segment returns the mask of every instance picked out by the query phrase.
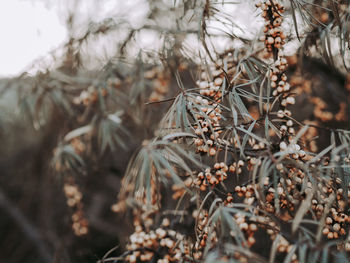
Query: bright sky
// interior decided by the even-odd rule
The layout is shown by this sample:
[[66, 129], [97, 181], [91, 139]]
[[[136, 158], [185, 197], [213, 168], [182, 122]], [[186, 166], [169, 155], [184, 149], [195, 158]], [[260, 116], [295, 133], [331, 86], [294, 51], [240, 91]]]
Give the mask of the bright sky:
[[[19, 75], [30, 66], [34, 60], [49, 56], [49, 52], [63, 44], [67, 37], [67, 31], [65, 25], [65, 17], [68, 9], [74, 8], [75, 0], [0, 0], [0, 77], [9, 77]], [[141, 17], [145, 16], [148, 7], [144, 0], [134, 0], [130, 1], [120, 0], [84, 0], [79, 1], [78, 12], [80, 22], [86, 21], [90, 19], [98, 21], [113, 14], [117, 5], [120, 15], [124, 12], [129, 21], [134, 26], [138, 28], [137, 21], [142, 21]], [[138, 6], [138, 10], [134, 10], [134, 6]], [[131, 7], [133, 7], [133, 13], [129, 11]]]
[[[0, 0], [0, 77], [9, 77], [19, 75], [30, 66], [34, 60], [47, 56], [49, 52], [60, 46], [67, 39], [67, 32], [64, 24], [66, 19], [62, 16], [68, 12], [63, 12], [62, 7], [72, 7], [75, 1], [71, 0]], [[139, 27], [137, 21], [142, 22], [148, 7], [143, 0], [134, 0], [130, 1], [120, 0], [81, 0], [78, 10], [81, 21], [91, 18], [97, 21], [113, 13], [114, 7], [118, 6], [116, 12], [126, 15], [129, 21], [135, 28]], [[253, 31], [253, 36], [257, 33], [261, 26], [262, 18], [259, 25], [259, 16], [250, 14], [255, 10], [252, 3], [242, 1], [243, 5], [239, 6], [235, 5], [229, 5], [225, 7], [225, 11], [244, 29], [248, 28]], [[154, 36], [145, 33], [139, 37], [138, 41], [141, 48], [155, 48]], [[219, 23], [218, 25], [213, 24], [213, 26], [223, 27]], [[252, 30], [251, 25], [256, 25]], [[251, 21], [252, 17], [255, 22]], [[138, 6], [137, 10], [134, 6]]]
[[0, 4], [0, 77], [14, 76], [20, 73], [36, 59], [43, 56], [63, 42], [66, 37], [66, 30], [63, 23], [59, 20], [57, 12], [53, 9], [47, 9], [42, 1], [6, 0], [2, 0]]

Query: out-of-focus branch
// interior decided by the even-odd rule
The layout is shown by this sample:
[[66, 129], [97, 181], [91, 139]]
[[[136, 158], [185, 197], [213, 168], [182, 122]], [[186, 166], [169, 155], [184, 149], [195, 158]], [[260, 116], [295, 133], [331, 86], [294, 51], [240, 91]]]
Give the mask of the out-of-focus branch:
[[50, 252], [42, 240], [37, 230], [28, 220], [18, 208], [12, 203], [0, 188], [0, 209], [6, 212], [14, 221], [21, 229], [27, 238], [32, 241], [33, 244], [36, 248], [38, 253], [42, 259], [43, 262], [49, 263], [53, 262], [53, 258]]

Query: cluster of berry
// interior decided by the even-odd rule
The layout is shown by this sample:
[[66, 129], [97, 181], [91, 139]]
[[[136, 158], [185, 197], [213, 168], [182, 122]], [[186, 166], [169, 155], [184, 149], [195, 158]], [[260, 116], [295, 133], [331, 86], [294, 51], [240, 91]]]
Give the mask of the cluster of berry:
[[191, 262], [187, 260], [190, 256], [190, 247], [184, 236], [180, 233], [170, 228], [170, 221], [168, 218], [164, 218], [161, 227], [154, 230], [148, 230], [150, 227], [144, 227], [139, 221], [135, 221], [135, 232], [130, 237], [130, 241], [127, 245], [127, 249], [131, 252], [125, 257], [126, 262], [134, 263], [139, 262], [151, 262], [155, 258], [157, 259], [156, 263], [186, 262]]
[[71, 178], [67, 179], [65, 184], [64, 185], [64, 192], [67, 199], [67, 204], [68, 206], [73, 208], [74, 210], [73, 214], [72, 215], [72, 222], [73, 220], [72, 228], [75, 234], [78, 236], [84, 235], [88, 233], [88, 222], [86, 218], [84, 216], [82, 198], [82, 194], [78, 187], [75, 183], [73, 179], [74, 178], [69, 177]]

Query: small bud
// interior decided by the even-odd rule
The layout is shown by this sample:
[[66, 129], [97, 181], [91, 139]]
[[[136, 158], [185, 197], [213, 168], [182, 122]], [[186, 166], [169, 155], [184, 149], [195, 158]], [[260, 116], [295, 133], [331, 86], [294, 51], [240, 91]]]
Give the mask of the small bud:
[[287, 104], [295, 104], [295, 98], [293, 97], [288, 97], [286, 100]]
[[282, 141], [279, 146], [282, 151], [283, 151], [287, 149], [287, 144], [286, 143]]

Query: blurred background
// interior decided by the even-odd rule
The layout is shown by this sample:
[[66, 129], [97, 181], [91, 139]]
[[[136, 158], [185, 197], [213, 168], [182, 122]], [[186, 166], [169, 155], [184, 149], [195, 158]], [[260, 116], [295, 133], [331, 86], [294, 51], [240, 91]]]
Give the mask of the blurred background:
[[[122, 252], [132, 226], [130, 214], [120, 215], [112, 212], [112, 206], [116, 203], [122, 177], [130, 158], [144, 140], [152, 138], [162, 115], [169, 106], [169, 102], [145, 105], [173, 97], [178, 90], [179, 80], [187, 87], [191, 87], [198, 73], [195, 64], [205, 53], [200, 45], [200, 20], [204, 18], [205, 1], [182, 1], [142, 0], [124, 1], [92, 0], [85, 1], [13, 0], [0, 3], [0, 90], [1, 94], [0, 101], [0, 262], [95, 262], [102, 258], [106, 252], [115, 247], [115, 256]], [[225, 49], [230, 40], [220, 28], [214, 28], [217, 21], [213, 20], [211, 29], [218, 40], [215, 48]], [[252, 4], [246, 4], [248, 12], [255, 12]], [[227, 11], [233, 11], [237, 6], [229, 5]], [[234, 33], [244, 34], [242, 29]]]

